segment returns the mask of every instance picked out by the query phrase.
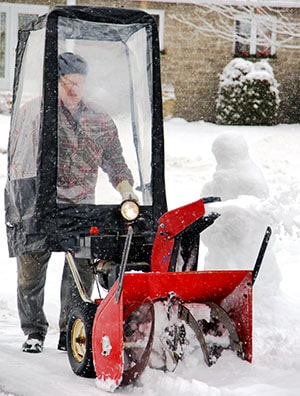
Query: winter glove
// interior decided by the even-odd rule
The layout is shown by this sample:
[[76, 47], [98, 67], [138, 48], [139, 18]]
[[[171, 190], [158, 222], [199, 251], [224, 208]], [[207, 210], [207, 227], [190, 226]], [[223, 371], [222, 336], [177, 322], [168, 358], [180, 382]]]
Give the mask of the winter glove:
[[128, 181], [126, 180], [124, 180], [118, 184], [116, 188], [119, 193], [120, 193], [122, 198], [122, 202], [128, 200], [133, 200], [137, 202], [139, 202], [138, 198], [134, 192], [133, 191], [132, 187]]

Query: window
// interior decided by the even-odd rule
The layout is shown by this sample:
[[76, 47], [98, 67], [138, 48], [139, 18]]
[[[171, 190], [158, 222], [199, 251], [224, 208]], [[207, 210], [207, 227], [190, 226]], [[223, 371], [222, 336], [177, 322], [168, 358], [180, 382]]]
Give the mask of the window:
[[254, 57], [266, 57], [275, 56], [276, 52], [276, 18], [274, 17], [256, 14], [242, 14], [235, 20], [235, 35], [234, 52], [235, 56]]
[[[152, 205], [151, 143], [153, 90], [149, 88], [153, 84], [152, 51], [151, 33], [146, 24], [132, 23], [124, 25], [116, 23], [107, 23], [63, 17], [58, 18], [57, 32], [59, 32], [58, 43], [59, 53], [72, 52], [84, 58], [88, 66], [88, 72], [82, 86], [83, 79], [68, 76], [68, 80], [60, 81], [58, 92], [62, 103], [58, 101], [58, 172], [57, 195], [59, 203], [74, 203], [119, 204], [120, 196], [113, 186], [126, 178], [134, 183], [134, 189], [142, 205]], [[82, 97], [80, 112], [73, 115], [76, 119], [70, 130], [70, 114], [66, 107], [72, 107], [71, 97]], [[98, 164], [93, 160], [98, 157]], [[70, 179], [69, 171], [73, 174]], [[66, 125], [68, 130], [66, 135]]]
[[18, 31], [20, 28], [27, 24], [39, 15], [44, 14], [48, 11], [48, 6], [41, 6], [22, 4], [14, 4], [6, 2], [0, 2], [0, 90], [12, 90], [15, 61], [15, 51], [17, 43]]
[[164, 44], [164, 12], [163, 10], [149, 9], [144, 9], [142, 10], [150, 14], [155, 20], [157, 27], [159, 35], [160, 49], [160, 51], [165, 51]]
[[42, 83], [44, 54], [45, 28], [40, 30], [30, 31], [20, 70], [20, 84], [18, 84], [17, 96], [14, 105], [15, 109], [12, 119], [12, 126], [10, 160], [11, 167], [10, 174], [11, 180], [15, 180], [34, 177], [36, 176], [37, 169], [38, 147], [38, 135], [40, 120], [42, 89]]

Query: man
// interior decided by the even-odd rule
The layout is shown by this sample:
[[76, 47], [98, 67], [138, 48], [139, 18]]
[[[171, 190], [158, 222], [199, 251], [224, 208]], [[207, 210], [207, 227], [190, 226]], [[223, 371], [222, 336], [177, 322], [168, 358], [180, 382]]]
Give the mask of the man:
[[58, 118], [58, 137], [59, 141], [58, 164], [59, 179], [57, 189], [59, 202], [86, 203], [94, 203], [94, 197], [99, 165], [108, 175], [111, 183], [121, 194], [123, 200], [133, 197], [132, 187], [133, 181], [132, 176], [124, 160], [116, 126], [111, 118], [96, 105], [83, 100], [83, 92], [87, 70], [87, 63], [79, 56], [69, 52], [59, 55], [58, 59], [59, 69], [59, 78], [58, 93], [59, 97]]
[[[58, 56], [58, 161], [57, 200], [59, 204], [87, 204], [94, 203], [95, 189], [99, 167], [108, 174], [110, 182], [121, 195], [122, 200], [131, 199], [137, 199], [132, 189], [133, 181], [132, 175], [124, 160], [116, 126], [112, 119], [96, 105], [86, 102], [83, 97], [83, 90], [87, 71], [87, 64], [83, 58], [70, 52], [66, 52]], [[38, 353], [42, 351], [48, 325], [43, 309], [47, 266], [52, 252], [38, 252], [17, 257], [18, 273], [18, 287], [17, 292], [19, 316], [24, 334], [28, 336], [22, 348], [23, 352]], [[59, 322], [60, 334], [58, 349], [66, 351], [66, 328], [70, 310], [72, 306], [81, 300], [67, 263], [65, 263], [61, 286], [61, 309]], [[77, 259], [76, 264], [87, 293], [91, 295], [94, 283], [94, 276], [87, 260]]]

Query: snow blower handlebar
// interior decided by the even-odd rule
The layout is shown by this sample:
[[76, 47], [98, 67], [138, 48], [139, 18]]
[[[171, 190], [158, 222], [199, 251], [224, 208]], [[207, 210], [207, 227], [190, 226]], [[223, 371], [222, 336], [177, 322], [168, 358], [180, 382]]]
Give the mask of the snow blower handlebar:
[[266, 229], [262, 243], [258, 254], [254, 268], [252, 272], [252, 284], [253, 286], [257, 277], [263, 260], [265, 252], [269, 242], [272, 232], [272, 230], [270, 226], [269, 225]]
[[126, 269], [127, 260], [128, 260], [129, 251], [133, 233], [133, 229], [131, 225], [128, 228], [128, 232], [126, 238], [123, 251], [121, 264], [120, 269], [120, 271], [118, 281], [118, 287], [117, 287], [115, 299], [117, 304], [119, 301], [122, 290], [124, 274]]
[[66, 254], [66, 259], [68, 263], [70, 269], [73, 276], [74, 281], [77, 287], [79, 293], [83, 302], [92, 303], [93, 301], [88, 295], [86, 291], [83, 283], [80, 276], [73, 256], [71, 251], [67, 251]]
[[173, 254], [176, 250], [175, 243], [179, 235], [182, 235], [193, 227], [192, 234], [197, 234], [197, 235], [210, 225], [219, 217], [219, 213], [211, 213], [205, 216], [205, 204], [221, 200], [217, 197], [210, 197], [208, 198], [203, 198], [191, 203], [167, 212], [160, 217], [158, 226], [152, 250], [151, 267], [151, 271], [167, 272], [175, 270], [172, 264]]

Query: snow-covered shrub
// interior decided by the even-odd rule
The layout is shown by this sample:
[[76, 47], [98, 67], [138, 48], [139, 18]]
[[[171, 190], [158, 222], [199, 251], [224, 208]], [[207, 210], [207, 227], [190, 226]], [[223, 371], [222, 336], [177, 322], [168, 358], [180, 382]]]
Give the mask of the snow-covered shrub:
[[240, 58], [235, 58], [225, 67], [220, 77], [217, 105], [217, 122], [221, 124], [230, 125], [275, 125], [279, 106], [279, 95], [278, 84], [274, 76], [273, 70], [269, 63], [265, 60], [254, 63]]

